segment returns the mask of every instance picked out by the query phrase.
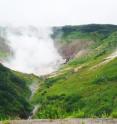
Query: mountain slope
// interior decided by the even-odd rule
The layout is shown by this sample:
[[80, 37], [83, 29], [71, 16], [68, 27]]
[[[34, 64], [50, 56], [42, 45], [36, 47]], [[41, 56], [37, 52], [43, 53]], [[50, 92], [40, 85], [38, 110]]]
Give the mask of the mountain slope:
[[[45, 81], [33, 98], [32, 102], [36, 104], [40, 104], [40, 107], [35, 117], [38, 118], [57, 118], [80, 117], [117, 117], [117, 61], [117, 57], [116, 53], [117, 45], [117, 26], [109, 25], [87, 25], [83, 26], [76, 26], [64, 27], [56, 30], [56, 34], [54, 37], [59, 45], [58, 50], [62, 51], [64, 47], [69, 51], [73, 47], [73, 55], [71, 58], [71, 54], [66, 57], [63, 51], [61, 54], [67, 59], [66, 64], [61, 67], [58, 71], [50, 75]], [[79, 42], [84, 44], [87, 42], [92, 42], [87, 46], [80, 45], [80, 49], [74, 53], [74, 47], [76, 50], [79, 46]], [[88, 49], [86, 53], [79, 56], [78, 55], [81, 51], [87, 49]], [[78, 46], [75, 45], [70, 48], [66, 46], [71, 45], [75, 42], [77, 42]], [[58, 38], [57, 33], [63, 31], [61, 38]], [[114, 53], [114, 58], [113, 56]]]
[[[56, 47], [60, 53], [66, 60], [59, 70], [49, 75], [44, 76], [40, 78], [34, 76], [13, 71], [5, 67], [0, 64], [0, 119], [9, 118], [13, 119], [20, 118], [27, 118], [30, 116], [34, 118], [58, 118], [97, 117], [117, 117], [117, 55], [117, 25], [100, 25], [94, 24], [92, 25], [73, 26], [55, 27], [53, 29], [55, 33], [51, 36], [54, 38]], [[4, 40], [1, 38], [0, 49], [0, 58], [6, 57], [6, 53], [10, 52], [6, 45]], [[34, 112], [34, 115], [30, 114]]]
[[0, 119], [9, 118], [27, 118], [29, 115], [32, 109], [32, 106], [29, 104], [28, 99], [30, 95], [30, 91], [27, 86], [26, 83], [27, 82], [23, 79], [14, 74], [14, 72], [13, 72], [9, 69], [0, 64]]

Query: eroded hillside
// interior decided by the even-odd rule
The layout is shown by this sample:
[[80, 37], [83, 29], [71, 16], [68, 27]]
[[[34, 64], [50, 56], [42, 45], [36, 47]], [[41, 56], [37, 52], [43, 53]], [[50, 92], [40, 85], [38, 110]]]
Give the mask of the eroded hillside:
[[40, 107], [37, 113], [33, 118], [65, 118], [100, 117], [117, 117], [117, 100], [117, 60], [117, 52], [116, 54], [117, 46], [117, 27], [109, 25], [84, 25], [86, 26], [71, 27], [73, 26], [64, 27], [57, 30], [56, 28], [56, 32], [62, 32], [61, 38], [55, 37], [57, 43], [58, 49], [61, 53], [67, 60], [65, 64], [56, 72], [52, 74], [47, 78], [33, 98], [32, 102], [36, 104], [39, 103]]
[[[39, 77], [41, 78], [35, 76], [12, 71], [0, 65], [0, 86], [1, 84], [0, 93], [1, 100], [0, 103], [0, 117], [3, 118], [11, 117], [12, 118], [48, 118], [73, 118], [96, 117], [117, 117], [117, 55], [117, 25], [83, 25], [81, 26], [73, 26], [55, 27], [53, 28], [54, 32], [52, 36], [55, 41], [55, 45], [62, 56], [67, 61], [63, 64], [62, 64], [58, 71], [45, 76]], [[8, 50], [2, 39], [2, 44], [0, 44], [0, 48], [4, 48], [5, 45], [5, 49], [0, 49], [0, 55], [4, 56]]]

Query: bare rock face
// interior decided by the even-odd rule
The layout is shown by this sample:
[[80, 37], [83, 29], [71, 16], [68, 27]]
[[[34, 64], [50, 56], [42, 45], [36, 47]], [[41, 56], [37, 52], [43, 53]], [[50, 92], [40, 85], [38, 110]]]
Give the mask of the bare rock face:
[[62, 43], [58, 44], [60, 43], [55, 44], [57, 47], [59, 52], [63, 57], [63, 58], [67, 60], [65, 61], [69, 61], [69, 59], [71, 59], [75, 57], [80, 57], [84, 55], [88, 54], [89, 50], [89, 48], [93, 43], [93, 41], [89, 41], [77, 39], [67, 44], [60, 44]]

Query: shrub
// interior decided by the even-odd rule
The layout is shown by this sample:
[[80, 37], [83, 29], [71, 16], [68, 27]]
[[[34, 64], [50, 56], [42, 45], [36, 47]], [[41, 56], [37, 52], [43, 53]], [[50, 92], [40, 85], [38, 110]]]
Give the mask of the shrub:
[[113, 118], [117, 118], [117, 111], [113, 112], [112, 111], [111, 117]]
[[7, 120], [6, 120], [1, 123], [3, 124], [9, 124], [11, 123]]
[[85, 113], [83, 111], [79, 110], [80, 111], [76, 112], [73, 114], [75, 118], [84, 118], [85, 117]]
[[101, 118], [108, 118], [110, 116], [106, 113], [103, 113], [101, 116]]

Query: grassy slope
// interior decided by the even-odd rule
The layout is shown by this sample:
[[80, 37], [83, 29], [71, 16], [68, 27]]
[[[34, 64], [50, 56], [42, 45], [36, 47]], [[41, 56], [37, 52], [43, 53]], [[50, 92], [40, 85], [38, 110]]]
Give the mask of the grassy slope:
[[19, 72], [13, 71], [7, 68], [0, 64], [0, 120], [9, 119], [17, 119], [19, 118], [24, 119], [28, 118], [31, 114], [34, 107], [30, 100], [31, 92], [30, 88], [28, 87], [34, 83], [38, 83], [42, 82], [42, 79], [32, 74], [27, 74]]
[[[62, 40], [61, 42], [65, 42], [67, 43], [69, 38], [67, 37], [72, 37], [70, 41], [71, 43], [73, 38], [82, 38], [87, 39], [87, 37], [94, 41], [95, 43], [91, 48], [91, 52], [88, 56], [84, 56], [80, 58], [75, 58], [67, 63], [67, 65], [64, 65], [57, 73], [63, 72], [60, 75], [46, 79], [45, 82], [40, 88], [33, 98], [33, 102], [41, 104], [41, 106], [39, 110], [36, 115], [36, 118], [56, 118], [79, 117], [110, 117], [108, 116], [116, 117], [117, 115], [117, 64], [117, 60], [116, 58], [109, 62], [98, 67], [94, 68], [91, 68], [98, 64], [104, 61], [104, 58], [108, 56], [115, 49], [117, 45], [117, 36], [115, 31], [117, 30], [116, 26], [111, 30], [112, 27], [107, 25], [103, 27], [103, 26], [96, 27], [97, 25], [95, 27], [95, 28], [91, 26], [86, 27], [79, 30], [81, 31], [75, 30], [79, 27], [72, 27], [76, 29], [70, 30], [71, 27], [69, 27], [69, 31], [64, 31], [63, 35]], [[93, 35], [96, 33], [98, 34], [98, 38]], [[69, 70], [64, 70], [68, 68], [72, 68]], [[75, 37], [77, 33], [78, 33], [78, 37]], [[88, 27], [88, 31], [86, 30]], [[85, 35], [86, 37], [82, 36]], [[75, 36], [72, 35], [75, 34]], [[77, 71], [74, 70], [77, 69]]]
[[[79, 58], [75, 58], [71, 60], [60, 69], [56, 74], [61, 74], [51, 78], [47, 78], [44, 83], [40, 85], [40, 88], [33, 98], [32, 101], [33, 104], [40, 104], [41, 106], [35, 117], [38, 118], [53, 118], [76, 117], [92, 117], [96, 116], [100, 117], [107, 116], [117, 117], [117, 92], [116, 94], [117, 87], [117, 58], [108, 63], [99, 67], [100, 68], [96, 68], [90, 69], [94, 66], [103, 61], [105, 57], [109, 55], [117, 46], [117, 26], [109, 25], [87, 25], [85, 26], [69, 26], [61, 28], [56, 30], [57, 34], [62, 31], [63, 35], [59, 42], [62, 44], [68, 44], [76, 39], [82, 39], [88, 42], [88, 41], [93, 40], [94, 42], [90, 48], [91, 52], [88, 56], [83, 56]], [[32, 109], [32, 107], [28, 99], [31, 93], [28, 88], [31, 83], [36, 80], [41, 80], [32, 75], [28, 75], [12, 71], [0, 65], [0, 118], [8, 118], [6, 117], [14, 118], [18, 117], [23, 118], [27, 118]], [[1, 56], [4, 57], [4, 51]], [[71, 70], [67, 70], [68, 67]], [[59, 36], [54, 36], [57, 37]]]
[[0, 64], [0, 119], [9, 118], [27, 118], [29, 115], [32, 109], [32, 105], [29, 103], [28, 99], [30, 95], [31, 94], [29, 89], [27, 85], [28, 81], [28, 79], [24, 78], [26, 76], [23, 74], [16, 74], [16, 72], [14, 72], [9, 69], [5, 67]]

